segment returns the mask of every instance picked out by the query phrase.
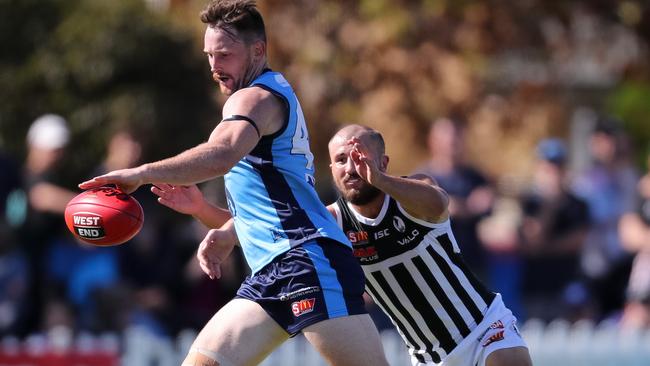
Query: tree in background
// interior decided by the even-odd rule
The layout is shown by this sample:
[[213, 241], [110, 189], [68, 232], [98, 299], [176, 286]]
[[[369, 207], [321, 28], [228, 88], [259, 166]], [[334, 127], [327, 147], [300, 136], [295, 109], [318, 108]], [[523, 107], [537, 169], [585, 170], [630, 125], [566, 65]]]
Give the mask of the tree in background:
[[146, 160], [155, 159], [176, 153], [193, 144], [211, 128], [210, 121], [217, 122], [220, 118], [211, 97], [209, 72], [196, 42], [189, 30], [174, 26], [165, 15], [153, 12], [140, 0], [110, 1], [76, 0], [1, 0], [0, 5], [0, 41], [3, 46], [0, 60], [0, 143], [17, 156], [21, 156], [27, 126], [39, 115], [50, 112], [61, 114], [69, 120], [73, 134], [72, 151], [79, 151], [68, 164], [71, 183], [76, 182], [100, 161], [108, 136], [116, 130], [128, 129], [142, 142]]

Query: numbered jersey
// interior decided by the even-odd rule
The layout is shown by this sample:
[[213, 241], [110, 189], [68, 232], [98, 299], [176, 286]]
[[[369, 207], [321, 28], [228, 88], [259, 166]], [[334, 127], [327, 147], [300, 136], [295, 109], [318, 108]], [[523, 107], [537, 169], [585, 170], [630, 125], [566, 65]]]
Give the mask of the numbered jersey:
[[281, 74], [270, 70], [265, 72], [251, 83], [251, 87], [260, 87], [272, 93], [285, 102], [288, 117], [282, 129], [271, 135], [263, 136], [255, 148], [232, 168], [225, 176], [225, 181], [228, 205], [235, 222], [236, 231], [247, 262], [254, 273], [270, 262], [274, 257], [308, 240], [320, 237], [329, 237], [347, 246], [351, 246], [330, 214], [320, 200], [314, 188], [314, 177], [313, 156], [309, 147], [309, 137], [304, 117], [298, 100], [290, 85]]
[[366, 290], [390, 318], [407, 344], [410, 353], [420, 364], [439, 363], [480, 324], [496, 295], [484, 287], [464, 264], [448, 220], [441, 223], [430, 223], [409, 215], [395, 199], [387, 195], [377, 219], [367, 218], [359, 214], [344, 199], [339, 199], [335, 207], [337, 220], [352, 243], [354, 252], [362, 267], [366, 278]]

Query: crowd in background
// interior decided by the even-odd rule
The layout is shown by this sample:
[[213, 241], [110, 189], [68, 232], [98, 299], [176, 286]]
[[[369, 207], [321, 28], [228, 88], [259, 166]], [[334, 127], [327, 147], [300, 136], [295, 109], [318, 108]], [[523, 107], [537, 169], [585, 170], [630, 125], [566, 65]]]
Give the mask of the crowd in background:
[[[492, 290], [500, 292], [519, 319], [613, 321], [624, 327], [650, 327], [650, 268], [647, 264], [650, 247], [650, 173], [637, 172], [631, 163], [628, 139], [617, 120], [602, 118], [596, 121], [588, 136], [590, 165], [581, 172], [571, 171], [568, 141], [558, 138], [542, 139], [531, 153], [537, 161], [530, 181], [516, 189], [498, 183], [464, 159], [465, 144], [471, 143], [464, 134], [464, 124], [443, 117], [432, 122], [427, 138], [430, 155], [415, 172], [430, 174], [449, 193], [452, 224], [466, 262]], [[183, 329], [196, 329], [233, 296], [247, 269], [238, 252], [234, 253], [219, 280], [211, 280], [202, 273], [193, 254], [207, 229], [192, 219], [168, 212], [146, 188], [134, 192], [145, 211], [145, 226], [135, 238], [120, 247], [97, 247], [76, 241], [64, 226], [63, 212], [68, 201], [79, 191], [61, 184], [58, 176], [71, 150], [66, 149], [70, 136], [65, 118], [48, 113], [33, 122], [26, 137], [28, 153], [23, 165], [3, 154], [2, 159], [0, 242], [0, 335], [26, 335], [60, 326], [93, 332], [122, 331], [132, 325], [142, 326], [155, 334], [171, 336]], [[119, 131], [107, 143], [107, 154], [92, 174], [133, 166], [139, 162], [141, 146], [128, 131]], [[223, 193], [218, 183], [202, 187], [215, 203], [223, 204]], [[381, 328], [391, 327], [369, 300], [368, 306]]]

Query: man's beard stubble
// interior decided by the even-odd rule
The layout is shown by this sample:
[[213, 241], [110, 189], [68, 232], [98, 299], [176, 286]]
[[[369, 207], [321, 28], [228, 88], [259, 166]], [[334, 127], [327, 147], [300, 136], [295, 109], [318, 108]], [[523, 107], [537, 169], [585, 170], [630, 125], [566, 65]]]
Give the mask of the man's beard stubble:
[[381, 191], [377, 188], [371, 185], [368, 185], [356, 191], [355, 190], [351, 190], [347, 192], [341, 192], [346, 201], [359, 206], [367, 204], [373, 201], [377, 197], [381, 194]]

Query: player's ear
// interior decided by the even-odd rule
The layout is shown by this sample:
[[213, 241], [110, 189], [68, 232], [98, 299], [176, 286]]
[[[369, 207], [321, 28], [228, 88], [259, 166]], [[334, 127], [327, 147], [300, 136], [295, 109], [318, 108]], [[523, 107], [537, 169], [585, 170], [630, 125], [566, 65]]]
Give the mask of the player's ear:
[[381, 159], [381, 163], [380, 170], [385, 172], [387, 169], [388, 164], [389, 162], [389, 158], [387, 155], [383, 155]]
[[254, 57], [258, 59], [264, 57], [264, 56], [266, 52], [266, 44], [263, 40], [258, 40], [253, 43], [253, 53]]

